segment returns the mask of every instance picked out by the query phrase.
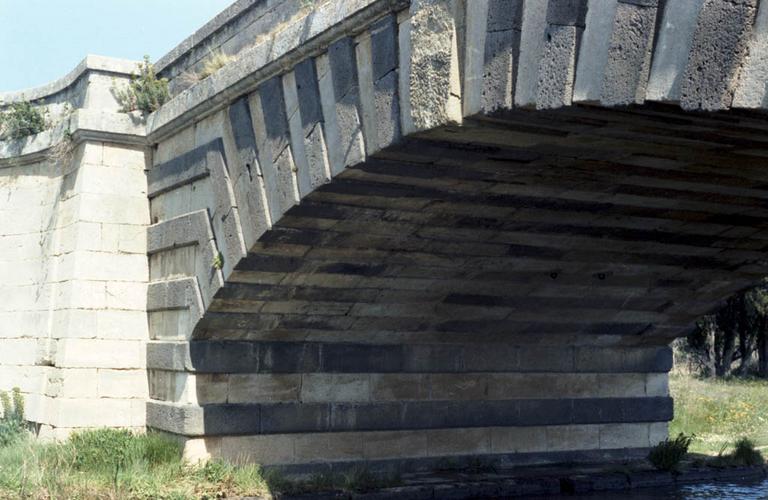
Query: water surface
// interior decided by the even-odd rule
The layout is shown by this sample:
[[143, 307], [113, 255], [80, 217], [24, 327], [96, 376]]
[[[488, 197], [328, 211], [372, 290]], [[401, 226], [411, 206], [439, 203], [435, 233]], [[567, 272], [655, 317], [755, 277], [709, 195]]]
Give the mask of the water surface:
[[681, 500], [697, 500], [701, 499], [712, 500], [763, 500], [768, 499], [768, 479], [749, 482], [730, 482], [726, 481], [687, 485], [671, 488], [643, 489], [621, 492], [612, 492], [556, 497], [557, 498], [600, 500], [626, 498], [634, 500], [649, 499], [654, 500], [658, 499]]

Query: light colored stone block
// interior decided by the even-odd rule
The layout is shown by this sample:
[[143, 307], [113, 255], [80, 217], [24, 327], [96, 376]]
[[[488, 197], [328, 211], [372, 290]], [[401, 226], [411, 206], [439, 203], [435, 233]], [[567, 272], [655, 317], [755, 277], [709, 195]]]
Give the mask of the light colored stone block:
[[427, 435], [425, 432], [405, 431], [393, 431], [391, 432], [377, 432], [367, 433], [363, 445], [363, 452], [365, 459], [385, 459], [403, 457], [423, 457], [428, 455]]
[[80, 428], [85, 427], [118, 427], [132, 424], [131, 416], [133, 416], [131, 401], [126, 399], [68, 399], [60, 398], [55, 400], [54, 404], [56, 411], [52, 424], [58, 427]]
[[634, 447], [640, 448], [649, 446], [649, 424], [645, 423], [637, 424], [609, 424], [600, 426], [600, 434], [599, 441], [601, 449], [633, 448]]
[[558, 451], [581, 450], [595, 449], [598, 447], [600, 432], [600, 427], [596, 425], [575, 425], [571, 426], [554, 426], [546, 428], [546, 433], [547, 451]]
[[106, 307], [110, 309], [142, 311], [142, 318], [146, 310], [147, 284], [140, 282], [106, 282]]
[[300, 374], [273, 375], [269, 374], [232, 374], [230, 378], [228, 392], [228, 402], [235, 403], [282, 401], [298, 401], [302, 383]]
[[646, 375], [646, 395], [650, 397], [664, 397], [669, 396], [669, 378], [667, 373], [651, 373]]
[[138, 398], [143, 400], [148, 397], [148, 389], [147, 376], [145, 370], [121, 370], [99, 369], [97, 376], [98, 390], [97, 395], [102, 398]]
[[97, 369], [59, 369], [54, 371], [48, 376], [47, 381], [48, 390], [47, 395], [54, 397], [83, 399], [96, 398], [98, 395], [98, 390]]
[[58, 342], [58, 347], [56, 355], [56, 366], [62, 367], [105, 368], [120, 369], [143, 368], [145, 364], [145, 347], [144, 342], [135, 340], [129, 341], [86, 339], [63, 339]]
[[649, 445], [654, 446], [659, 443], [665, 440], [669, 435], [669, 426], [668, 422], [654, 422], [649, 424]]
[[427, 433], [427, 437], [428, 455], [433, 456], [462, 455], [471, 455], [489, 453], [491, 449], [491, 430], [488, 428], [475, 428], [473, 429], [448, 429], [432, 430]]
[[144, 171], [148, 167], [147, 158], [147, 153], [141, 148], [134, 148], [116, 144], [104, 143], [103, 148], [102, 164], [109, 167], [114, 167], [131, 169], [139, 171], [140, 175], [145, 178]]
[[194, 386], [195, 394], [187, 394], [187, 400], [194, 404], [221, 404], [227, 402], [227, 392], [229, 384], [229, 375], [225, 374], [200, 374], [196, 375], [187, 375], [190, 379], [195, 378]]
[[294, 437], [290, 435], [266, 435], [262, 436], [228, 436], [221, 438], [220, 457], [235, 463], [257, 463], [280, 464], [291, 464], [294, 460]]
[[295, 462], [300, 463], [324, 463], [328, 461], [357, 460], [363, 459], [363, 444], [365, 440], [365, 433], [328, 433], [324, 434], [300, 434], [295, 436]]
[[547, 435], [546, 428], [542, 427], [499, 427], [490, 429], [491, 451], [494, 453], [508, 453], [517, 452], [521, 453], [532, 452], [541, 452], [547, 450]]

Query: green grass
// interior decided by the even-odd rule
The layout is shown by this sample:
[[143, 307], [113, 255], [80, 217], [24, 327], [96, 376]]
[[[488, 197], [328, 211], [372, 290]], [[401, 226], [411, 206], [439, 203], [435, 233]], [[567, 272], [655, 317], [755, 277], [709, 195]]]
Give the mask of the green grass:
[[675, 436], [682, 432], [687, 435], [696, 435], [690, 448], [691, 452], [715, 455], [730, 452], [736, 441], [745, 437], [750, 439], [758, 449], [768, 449], [768, 380], [748, 379], [729, 379], [725, 380], [699, 379], [688, 375], [670, 374], [670, 391], [675, 400], [675, 417], [670, 426], [669, 435]]
[[181, 445], [176, 441], [160, 434], [135, 434], [127, 430], [101, 429], [78, 433], [61, 443], [42, 443], [23, 430], [4, 446], [0, 446], [0, 500], [20, 499], [39, 500], [67, 499], [124, 500], [200, 500], [248, 496], [270, 497], [272, 493], [311, 493], [326, 491], [362, 492], [399, 485], [399, 476], [381, 476], [373, 474], [365, 468], [355, 469], [345, 474], [318, 474], [302, 480], [290, 480], [275, 472], [263, 473], [259, 466], [215, 461], [194, 465], [183, 461]]
[[190, 465], [183, 460], [180, 445], [175, 441], [157, 434], [135, 435], [126, 431], [100, 430], [79, 434], [62, 443], [40, 443], [28, 435], [0, 449], [0, 499], [137, 499], [179, 500], [186, 499], [209, 499], [236, 496], [255, 496], [269, 494], [267, 482], [258, 466], [252, 465], [236, 466], [221, 462], [212, 462], [205, 465]]

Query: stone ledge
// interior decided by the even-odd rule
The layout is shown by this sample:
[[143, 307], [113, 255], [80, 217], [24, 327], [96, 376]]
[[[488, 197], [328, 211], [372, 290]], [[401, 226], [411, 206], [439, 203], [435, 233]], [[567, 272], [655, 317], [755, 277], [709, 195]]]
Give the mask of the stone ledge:
[[310, 55], [319, 53], [338, 38], [344, 35], [350, 36], [366, 27], [369, 23], [385, 14], [407, 7], [408, 0], [335, 0], [325, 3], [253, 47], [243, 51], [236, 64], [229, 65], [178, 95], [148, 118], [148, 131], [152, 142], [157, 142], [188, 123], [223, 108], [231, 101], [244, 94], [254, 91], [259, 84], [281, 73]]
[[0, 92], [0, 105], [5, 104], [24, 101], [33, 101], [54, 95], [66, 89], [76, 83], [82, 76], [91, 71], [123, 75], [130, 75], [140, 63], [136, 61], [93, 55], [88, 55], [67, 75], [53, 82], [40, 86], [16, 91]]
[[59, 123], [54, 127], [43, 131], [35, 135], [16, 140], [0, 141], [0, 168], [8, 166], [19, 166], [44, 160], [49, 150], [67, 139], [68, 134], [76, 144], [85, 141], [93, 141], [110, 142], [129, 145], [146, 145], [145, 128], [143, 118], [136, 114], [117, 113], [94, 110], [78, 109], [66, 120]]

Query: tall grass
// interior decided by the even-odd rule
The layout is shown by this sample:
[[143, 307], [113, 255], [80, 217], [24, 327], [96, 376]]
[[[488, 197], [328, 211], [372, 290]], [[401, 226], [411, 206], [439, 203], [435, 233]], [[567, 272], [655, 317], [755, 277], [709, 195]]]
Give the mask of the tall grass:
[[41, 443], [28, 435], [0, 449], [0, 499], [32, 499], [36, 500], [61, 499], [156, 499], [161, 500], [210, 499], [231, 496], [262, 495], [268, 492], [268, 487], [259, 467], [254, 465], [235, 466], [216, 461], [203, 465], [191, 465], [183, 460], [181, 447], [178, 441], [159, 434], [134, 434], [125, 430], [102, 429], [75, 434], [64, 443]]

